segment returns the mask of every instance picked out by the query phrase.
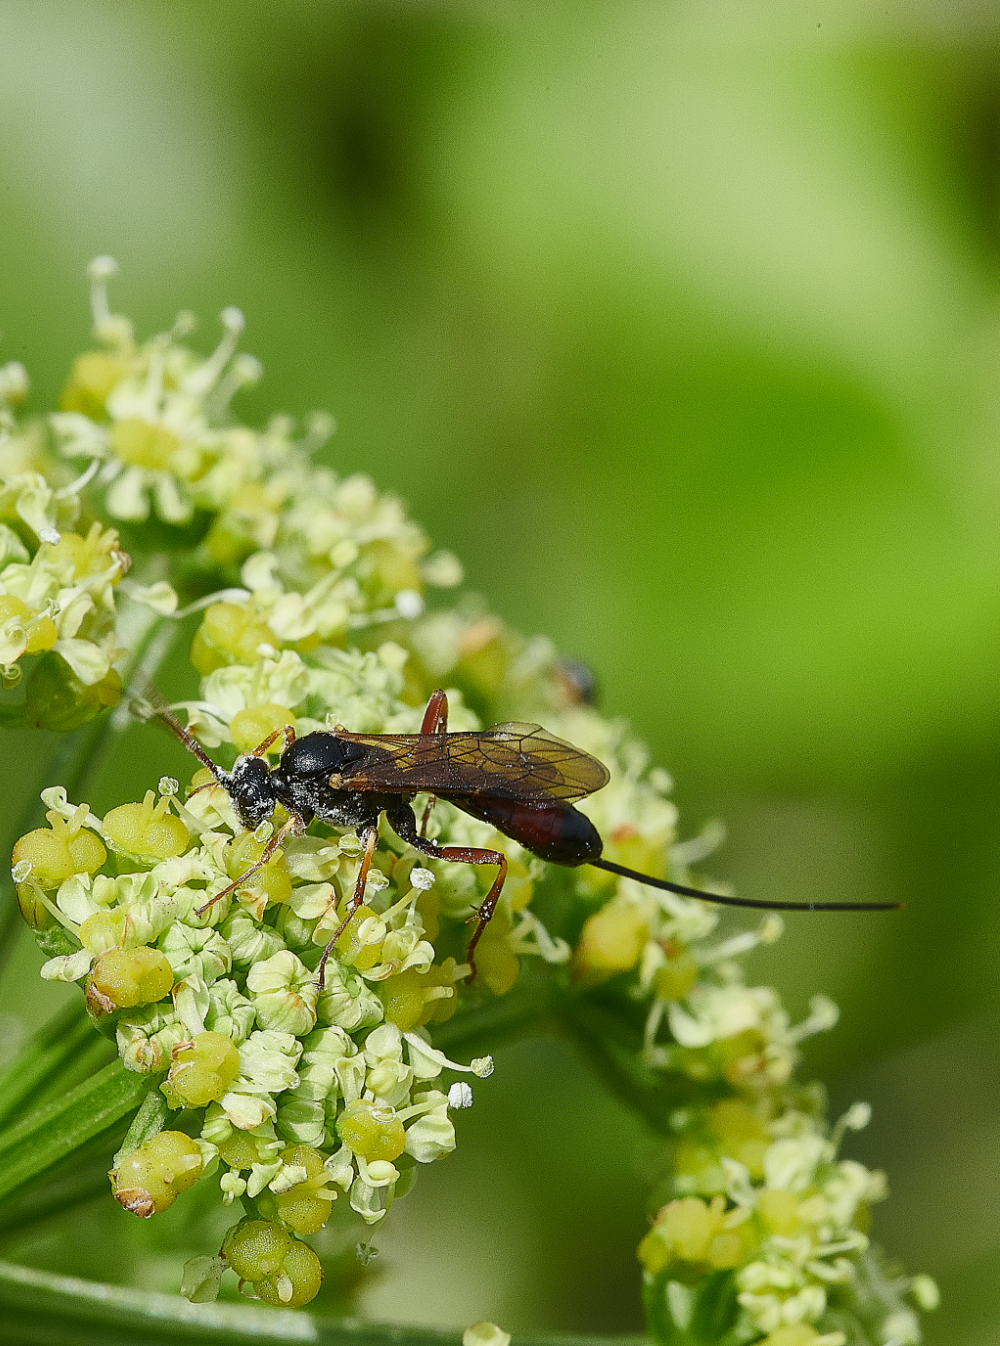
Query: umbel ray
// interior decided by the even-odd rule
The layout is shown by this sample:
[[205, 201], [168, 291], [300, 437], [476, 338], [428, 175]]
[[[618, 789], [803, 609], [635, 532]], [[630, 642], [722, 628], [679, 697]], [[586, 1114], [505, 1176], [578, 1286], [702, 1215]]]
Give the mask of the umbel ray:
[[[425, 835], [433, 797], [440, 797], [498, 830], [544, 861], [566, 866], [588, 864], [645, 885], [716, 904], [768, 910], [867, 911], [896, 909], [896, 903], [796, 902], [745, 899], [706, 891], [646, 875], [603, 858], [603, 841], [590, 819], [573, 804], [605, 786], [610, 774], [600, 761], [535, 724], [511, 722], [476, 732], [447, 732], [447, 694], [437, 689], [429, 699], [418, 734], [356, 734], [339, 726], [297, 737], [290, 726], [277, 730], [227, 771], [213, 762], [193, 736], [163, 705], [136, 704], [140, 717], [159, 720], [192, 752], [230, 796], [240, 821], [251, 832], [271, 818], [280, 803], [289, 817], [269, 838], [257, 863], [198, 910], [200, 915], [266, 865], [287, 835], [302, 835], [314, 819], [334, 827], [356, 828], [363, 850], [355, 888], [344, 918], [324, 950], [318, 969], [321, 985], [326, 963], [335, 943], [364, 900], [366, 880], [378, 839], [381, 814], [403, 842], [433, 859], [498, 867], [496, 878], [478, 910], [466, 955], [475, 976], [475, 950], [503, 889], [509, 863], [502, 850], [441, 844]], [[418, 792], [433, 796], [419, 825], [411, 804]], [[264, 756], [282, 736], [285, 742], [276, 766], [270, 767]]]

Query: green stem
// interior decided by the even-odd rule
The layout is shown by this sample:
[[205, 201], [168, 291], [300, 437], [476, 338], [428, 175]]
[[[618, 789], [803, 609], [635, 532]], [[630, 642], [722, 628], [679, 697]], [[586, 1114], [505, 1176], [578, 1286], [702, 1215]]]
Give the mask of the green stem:
[[109, 1196], [109, 1163], [114, 1141], [99, 1136], [95, 1141], [73, 1152], [62, 1161], [0, 1203], [0, 1236], [5, 1240], [18, 1236], [26, 1229], [94, 1198]]
[[164, 1096], [156, 1087], [155, 1082], [150, 1082], [148, 1090], [118, 1152], [114, 1155], [113, 1166], [116, 1169], [122, 1160], [164, 1129], [169, 1110]]
[[[254, 1343], [313, 1343], [317, 1346], [461, 1346], [460, 1330], [361, 1322], [355, 1319], [332, 1319], [297, 1311], [280, 1311], [249, 1305], [213, 1304], [192, 1305], [179, 1297], [131, 1290], [63, 1277], [0, 1262], [0, 1309], [4, 1318], [4, 1341], [42, 1346], [63, 1346], [69, 1342], [85, 1341], [92, 1346], [175, 1346], [198, 1343], [202, 1346], [250, 1346]], [[646, 1346], [646, 1337], [517, 1333], [516, 1346]]]
[[646, 1064], [642, 1056], [641, 1033], [628, 1019], [622, 1008], [586, 994], [564, 1005], [559, 1020], [563, 1033], [574, 1045], [605, 1085], [628, 1106], [644, 1118], [657, 1132], [664, 1134], [670, 1131], [670, 1116], [678, 1108], [699, 1100], [704, 1103], [709, 1093], [705, 1084], [676, 1074], [667, 1074]]

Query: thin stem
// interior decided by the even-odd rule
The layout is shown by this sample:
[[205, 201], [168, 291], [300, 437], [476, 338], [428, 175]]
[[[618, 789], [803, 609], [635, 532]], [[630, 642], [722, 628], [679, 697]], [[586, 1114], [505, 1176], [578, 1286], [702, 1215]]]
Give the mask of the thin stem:
[[[94, 1346], [116, 1346], [127, 1339], [131, 1346], [183, 1346], [187, 1343], [200, 1343], [204, 1346], [246, 1346], [250, 1343], [312, 1342], [317, 1346], [461, 1346], [461, 1330], [362, 1322], [355, 1319], [336, 1319], [300, 1312], [291, 1314], [250, 1305], [191, 1304], [182, 1298], [66, 1278], [0, 1262], [0, 1306], [9, 1340], [52, 1344], [85, 1339]], [[646, 1346], [647, 1337], [517, 1333], [517, 1346]]]

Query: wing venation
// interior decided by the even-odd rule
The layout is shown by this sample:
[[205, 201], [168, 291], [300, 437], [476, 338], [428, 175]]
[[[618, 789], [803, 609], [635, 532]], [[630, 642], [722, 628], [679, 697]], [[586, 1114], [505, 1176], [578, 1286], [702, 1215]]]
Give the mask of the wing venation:
[[428, 791], [443, 797], [473, 793], [528, 802], [572, 801], [586, 796], [605, 786], [610, 775], [599, 760], [534, 724], [510, 722], [480, 732], [425, 735], [365, 735], [339, 731], [339, 738], [369, 747], [373, 754], [343, 778], [347, 788], [409, 792]]

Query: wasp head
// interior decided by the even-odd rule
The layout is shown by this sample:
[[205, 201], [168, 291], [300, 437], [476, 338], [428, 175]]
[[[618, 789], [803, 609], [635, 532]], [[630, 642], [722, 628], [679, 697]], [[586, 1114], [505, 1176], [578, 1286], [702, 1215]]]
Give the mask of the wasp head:
[[238, 758], [228, 779], [227, 788], [241, 822], [252, 832], [263, 822], [271, 817], [275, 809], [276, 797], [269, 768], [262, 758], [246, 754]]

